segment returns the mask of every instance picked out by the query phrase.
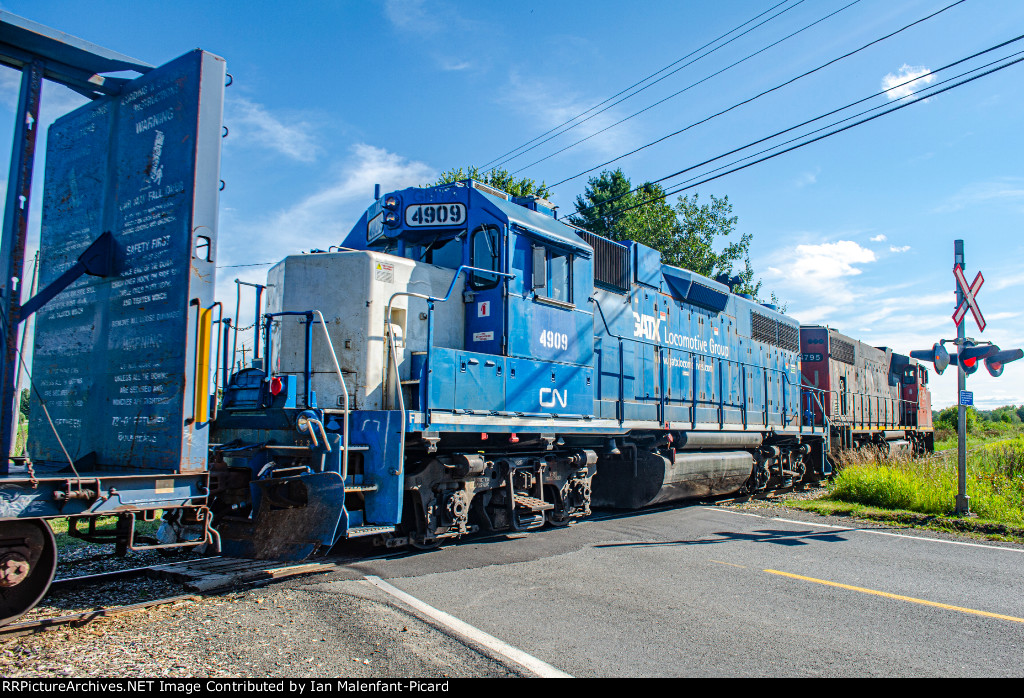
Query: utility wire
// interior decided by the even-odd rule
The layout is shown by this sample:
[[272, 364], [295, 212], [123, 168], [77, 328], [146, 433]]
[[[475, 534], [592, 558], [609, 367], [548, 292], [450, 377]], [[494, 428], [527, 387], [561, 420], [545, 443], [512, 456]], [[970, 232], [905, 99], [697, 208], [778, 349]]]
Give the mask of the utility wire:
[[[563, 148], [521, 168], [516, 173], [521, 171], [574, 147], [655, 107], [680, 95], [689, 90], [778, 45], [860, 2], [860, 0], [854, 0], [849, 4], [758, 50], [737, 61], [638, 111]], [[505, 161], [508, 162], [545, 143], [624, 101], [624, 98], [569, 128], [559, 133]], [[690, 62], [687, 66], [695, 62], [700, 58]]]
[[[739, 163], [753, 158], [833, 127], [877, 110], [882, 109], [884, 104], [863, 111], [770, 147], [739, 159], [691, 178], [679, 183], [684, 184], [727, 168]], [[923, 89], [916, 93], [899, 98], [899, 100], [907, 99], [914, 94], [918, 94], [922, 100], [926, 100], [939, 92], [925, 92], [970, 74], [1018, 56], [1024, 56], [1024, 50], [1001, 58], [973, 69], [964, 72]]]
[[[506, 161], [498, 162], [519, 150], [584, 116], [592, 111], [617, 98], [629, 91], [717, 42], [742, 28], [748, 24], [773, 11], [790, 0], [783, 0], [781, 2], [693, 51], [588, 109], [519, 146], [499, 156], [484, 164], [481, 169], [485, 168], [496, 162], [495, 168]], [[714, 49], [673, 71], [608, 107], [614, 106], [646, 89], [708, 55], [803, 3], [806, 0], [799, 0], [796, 3]], [[569, 128], [575, 128], [577, 124]]]
[[264, 263], [255, 263], [245, 264], [227, 265], [217, 266], [216, 269], [229, 268], [254, 267], [257, 266], [267, 266], [275, 264], [277, 262], [268, 262]]
[[[912, 78], [901, 83], [810, 119], [798, 124], [759, 139], [704, 161], [636, 187], [627, 192], [604, 200], [592, 206], [581, 209], [576, 213], [581, 213], [601, 205], [607, 205], [619, 199], [639, 191], [649, 184], [657, 184], [681, 175], [770, 140], [840, 112], [918, 81], [929, 75], [934, 75], [966, 62], [1024, 39], [1024, 34], [1006, 41], [930, 71], [925, 75]], [[870, 112], [883, 108], [885, 103], [810, 132], [805, 133], [795, 138], [747, 157], [755, 157], [771, 150]], [[1008, 57], [1004, 57], [923, 89], [928, 90], [994, 64]], [[731, 165], [748, 158], [742, 158], [729, 164]], [[911, 95], [907, 95], [898, 99], [904, 99]]]
[[[1024, 55], [1014, 60], [939, 90], [923, 94], [917, 98], [877, 114], [780, 151], [713, 176], [706, 177], [695, 183], [682, 186], [634, 205], [616, 210], [616, 213], [623, 213], [692, 188], [697, 187], [712, 181], [822, 140], [912, 105], [992, 74], [1016, 64], [1024, 62]], [[1021, 54], [1012, 54], [1009, 58]]]
[[[924, 22], [966, 1], [967, 0], [958, 0], [933, 13], [915, 21], [843, 55], [829, 61], [771, 88], [698, 121], [621, 155], [550, 185], [551, 189], [655, 145], [744, 105], [748, 104], [766, 95], [776, 91], [836, 63], [903, 32], [916, 25]], [[555, 155], [573, 146], [569, 146], [525, 167], [529, 167]]]

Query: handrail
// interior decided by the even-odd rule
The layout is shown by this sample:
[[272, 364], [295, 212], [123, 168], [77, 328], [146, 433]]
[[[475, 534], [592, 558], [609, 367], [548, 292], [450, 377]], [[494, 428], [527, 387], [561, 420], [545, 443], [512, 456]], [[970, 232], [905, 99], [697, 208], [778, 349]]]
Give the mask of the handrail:
[[[397, 391], [401, 424], [400, 428], [398, 470], [395, 474], [400, 476], [404, 468], [404, 447], [406, 428], [406, 412], [399, 371], [397, 355], [394, 338], [391, 328], [391, 310], [394, 299], [400, 296], [420, 298], [427, 301], [432, 323], [433, 304], [437, 302], [447, 302], [453, 290], [460, 275], [465, 271], [485, 273], [515, 279], [514, 274], [461, 265], [456, 271], [448, 290], [443, 298], [412, 292], [400, 291], [393, 293], [386, 306], [385, 315], [385, 334], [388, 339], [388, 350], [393, 363], [398, 387]], [[382, 388], [382, 397], [386, 399], [390, 389], [389, 381], [390, 377], [389, 362], [385, 360], [385, 373]], [[428, 353], [431, 348], [428, 341]]]
[[[920, 402], [878, 394], [846, 391], [848, 396], [861, 398], [862, 411], [864, 398], [868, 398], [870, 408], [870, 400], [874, 399], [877, 407], [878, 400], [892, 401], [897, 403], [900, 410], [891, 412], [891, 417], [895, 421], [902, 417], [903, 409], [907, 407], [917, 407]], [[845, 415], [832, 415], [832, 419], [828, 419], [828, 415], [826, 415], [823, 402], [819, 402], [818, 406], [824, 418], [831, 422], [841, 423], [848, 420], [851, 424], [859, 422], [859, 426], [871, 426], [873, 422], [870, 415], [866, 421], [862, 418], [858, 420], [852, 416], [847, 420]], [[826, 395], [835, 396], [838, 402], [839, 392], [836, 388], [827, 390], [801, 382], [801, 390], [810, 393], [818, 393], [822, 396]], [[856, 411], [851, 400], [851, 402], [850, 412]], [[910, 426], [896, 424], [896, 431], [901, 426]], [[879, 426], [885, 426], [880, 422], [875, 422]]]
[[336, 354], [333, 344], [330, 338], [323, 315], [320, 310], [312, 310], [319, 318], [325, 339], [331, 352], [333, 363], [342, 388], [344, 421], [343, 422], [343, 439], [342, 472], [341, 474], [343, 483], [347, 477], [348, 463], [349, 437], [349, 418], [350, 412], [348, 391]]
[[[602, 307], [596, 297], [590, 296], [587, 301], [594, 304], [598, 310], [607, 335], [618, 340], [620, 345], [619, 356], [620, 360], [619, 377], [619, 402], [624, 403], [623, 385], [624, 381], [624, 369], [622, 363], [622, 341], [632, 341], [636, 343], [657, 348], [660, 354], [663, 350], [679, 352], [689, 354], [693, 357], [708, 358], [743, 368], [751, 368], [766, 371], [766, 377], [769, 372], [781, 374], [790, 386], [796, 385], [790, 381], [786, 370], [744, 362], [740, 360], [705, 354], [690, 350], [670, 347], [663, 344], [634, 337], [626, 338], [611, 331]], [[739, 407], [746, 413], [746, 396], [743, 403], [739, 405], [731, 401], [726, 403], [722, 394], [718, 401], [712, 400], [697, 400], [695, 389], [690, 399], [695, 408], [697, 404], [719, 405], [720, 409], [725, 406], [732, 408]], [[696, 371], [691, 367], [692, 383], [696, 384]], [[659, 385], [661, 400], [664, 401], [665, 392], [664, 387]], [[782, 398], [785, 404], [785, 391]], [[720, 394], [725, 392], [720, 388]], [[623, 414], [619, 421], [623, 421]], [[784, 419], [786, 414], [783, 410]], [[661, 360], [659, 356], [659, 365]]]
[[[216, 417], [217, 411], [216, 391], [219, 387], [219, 367], [221, 344], [220, 332], [218, 331], [216, 356], [214, 370], [215, 376], [214, 408], [211, 416], [207, 413], [207, 419], [201, 423], [197, 421], [196, 401], [200, 390], [202, 390], [201, 397], [205, 399], [207, 412], [209, 412], [210, 395], [209, 390], [209, 376], [207, 372], [201, 383], [199, 374], [201, 365], [200, 351], [201, 347], [200, 337], [203, 311], [213, 312], [214, 308], [218, 308], [220, 314], [216, 322], [211, 320], [210, 325], [212, 334], [212, 326], [223, 322], [223, 305], [218, 301], [214, 302], [209, 308], [204, 308], [199, 298], [192, 298], [189, 303], [189, 307], [196, 307], [197, 314], [195, 328], [194, 356], [192, 358], [193, 388], [192, 410], [191, 415], [185, 422], [189, 424], [194, 423], [198, 426], [211, 423]], [[208, 352], [210, 347], [206, 347]]]
[[[310, 362], [312, 349], [312, 328], [313, 316], [317, 315], [330, 351], [336, 373], [342, 388], [343, 411], [344, 415], [343, 426], [342, 480], [347, 479], [349, 440], [349, 420], [350, 412], [347, 385], [344, 379], [322, 312], [317, 309], [303, 311], [286, 311], [265, 314], [266, 324], [266, 344], [265, 348], [266, 366], [266, 375], [268, 380], [272, 377], [273, 373], [271, 358], [271, 327], [273, 318], [281, 316], [305, 316], [307, 321], [306, 338], [306, 361], [304, 373], [304, 377], [306, 396], [306, 408], [310, 407], [309, 402], [310, 386], [312, 371]], [[330, 449], [325, 437], [325, 445]]]

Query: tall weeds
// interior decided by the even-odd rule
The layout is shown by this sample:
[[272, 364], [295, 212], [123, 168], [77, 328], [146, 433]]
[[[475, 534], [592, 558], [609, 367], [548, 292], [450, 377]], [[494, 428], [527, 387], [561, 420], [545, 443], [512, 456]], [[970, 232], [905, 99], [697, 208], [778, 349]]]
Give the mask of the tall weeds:
[[[900, 509], [935, 515], [951, 514], [954, 508], [957, 489], [957, 460], [955, 452], [931, 458], [880, 457], [867, 450], [841, 456], [839, 471], [830, 486], [829, 498], [888, 509]], [[1019, 437], [972, 451], [967, 457], [967, 489], [971, 510], [980, 517], [1008, 524], [1024, 525], [1024, 437]]]

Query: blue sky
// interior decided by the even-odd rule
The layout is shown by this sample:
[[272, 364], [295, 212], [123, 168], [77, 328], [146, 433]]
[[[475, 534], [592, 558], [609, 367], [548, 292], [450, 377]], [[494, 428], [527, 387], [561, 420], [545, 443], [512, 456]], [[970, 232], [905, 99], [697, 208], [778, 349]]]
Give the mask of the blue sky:
[[[430, 1], [262, 2], [3, 0], [0, 8], [156, 65], [198, 46], [224, 57], [235, 80], [227, 92], [219, 249], [222, 266], [269, 262], [300, 250], [337, 244], [369, 203], [375, 182], [388, 189], [427, 183], [444, 169], [490, 162], [778, 4], [779, 0], [514, 3]], [[825, 323], [867, 342], [907, 351], [953, 336], [952, 241], [965, 238], [968, 280], [982, 269], [986, 282], [978, 297], [989, 327], [981, 335], [969, 318], [968, 334], [1006, 346], [1024, 346], [1020, 296], [1024, 286], [1022, 262], [1024, 63], [796, 151], [698, 187], [701, 197], [729, 195], [742, 232], [753, 232], [752, 260], [765, 286], [788, 304], [788, 313], [804, 323]], [[789, 0], [761, 19], [778, 17], [566, 133], [503, 165], [551, 185], [760, 93], [949, 5], [954, 0]], [[860, 108], [878, 107], [985, 61], [933, 75], [929, 71], [1024, 33], [1024, 4], [1018, 0], [968, 0], [924, 23], [615, 164], [637, 183], [661, 177], [920, 75], [909, 87], [879, 96]], [[980, 407], [1024, 402], [1024, 360], [993, 380], [983, 369], [967, 380]], [[530, 164], [698, 81], [818, 20], [822, 22], [620, 124], [537, 164]], [[18, 75], [0, 68], [0, 157], [7, 158]], [[82, 102], [75, 94], [51, 85], [43, 90], [43, 124]], [[220, 270], [221, 297], [233, 307], [233, 279], [261, 280], [268, 267], [234, 267]], [[556, 186], [552, 199], [566, 214], [587, 182], [585, 175]], [[938, 407], [955, 402], [956, 374], [949, 371], [932, 383]], [[1024, 50], [1023, 40], [992, 54], [995, 58]], [[40, 176], [33, 203], [35, 231], [42, 189]]]

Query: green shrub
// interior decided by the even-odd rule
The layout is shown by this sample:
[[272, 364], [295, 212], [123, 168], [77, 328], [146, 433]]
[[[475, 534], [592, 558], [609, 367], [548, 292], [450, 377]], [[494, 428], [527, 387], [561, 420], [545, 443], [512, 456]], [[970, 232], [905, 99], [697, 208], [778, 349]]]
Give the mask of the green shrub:
[[[888, 509], [906, 510], [932, 515], [944, 515], [952, 513], [958, 488], [957, 461], [953, 451], [939, 457], [912, 460], [895, 458], [878, 458], [870, 452], [862, 452], [839, 459], [841, 467], [830, 486], [828, 497], [835, 500]], [[983, 518], [1011, 525], [1024, 525], [1024, 436], [1017, 437], [979, 448], [968, 454], [967, 469], [967, 491], [972, 512]]]

